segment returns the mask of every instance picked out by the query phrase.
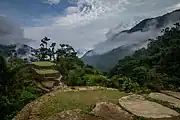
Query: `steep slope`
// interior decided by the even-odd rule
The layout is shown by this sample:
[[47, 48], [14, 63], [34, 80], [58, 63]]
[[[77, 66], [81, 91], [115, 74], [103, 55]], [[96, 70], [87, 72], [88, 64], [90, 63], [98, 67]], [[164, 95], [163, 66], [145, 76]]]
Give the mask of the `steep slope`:
[[113, 68], [120, 58], [124, 58], [123, 57], [142, 47], [146, 47], [147, 43], [148, 43], [148, 39], [152, 39], [162, 34], [161, 31], [164, 28], [173, 26], [174, 23], [180, 22], [180, 10], [177, 10], [159, 17], [146, 19], [142, 21], [131, 29], [122, 31], [118, 31], [118, 28], [112, 30], [107, 33], [107, 40], [104, 42], [99, 44], [92, 50], [87, 52], [82, 58], [85, 63], [91, 65], [100, 69], [106, 72]]
[[[116, 48], [111, 51], [101, 55], [94, 55], [92, 56], [94, 57], [90, 56], [83, 57], [83, 60], [87, 62], [85, 63], [91, 64], [99, 69], [103, 71], [107, 71], [111, 69], [112, 69], [112, 67], [116, 65], [118, 60], [122, 58], [123, 56], [130, 55], [134, 52], [131, 52], [135, 50], [133, 49], [140, 48], [141, 45], [142, 45], [143, 46], [142, 44], [146, 44], [147, 41], [143, 42], [145, 43], [140, 44], [140, 45], [136, 44], [132, 44], [131, 46], [123, 46]], [[90, 50], [89, 52], [91, 52]]]

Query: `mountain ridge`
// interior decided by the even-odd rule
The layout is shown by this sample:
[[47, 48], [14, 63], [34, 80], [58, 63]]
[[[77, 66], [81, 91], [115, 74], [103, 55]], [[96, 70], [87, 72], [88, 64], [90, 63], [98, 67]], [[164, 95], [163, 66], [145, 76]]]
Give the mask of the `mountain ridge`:
[[[157, 17], [152, 18], [148, 18], [143, 20], [130, 29], [128, 30], [123, 30], [117, 33], [114, 33], [114, 35], [112, 31], [112, 35], [108, 35], [110, 36], [104, 43], [100, 43], [96, 48], [87, 52], [82, 58], [85, 63], [91, 65], [100, 69], [101, 70], [106, 72], [113, 68], [116, 63], [117, 63], [119, 59], [123, 58], [123, 57], [128, 55], [132, 52], [142, 47], [146, 47], [146, 46], [148, 42], [147, 40], [149, 39], [153, 39], [162, 34], [162, 29], [166, 27], [170, 27], [177, 22], [180, 22], [180, 9], [176, 9], [178, 10], [173, 11]], [[115, 58], [113, 59], [114, 58], [110, 59], [105, 59], [107, 54], [108, 54]], [[119, 53], [112, 55], [114, 53], [113, 51], [114, 49], [119, 50]], [[123, 48], [123, 46], [127, 46], [124, 48], [130, 48], [127, 50], [128, 51], [124, 53]], [[107, 69], [101, 69], [100, 65], [101, 66], [109, 66], [105, 68]], [[111, 60], [114, 62], [112, 64]], [[107, 64], [102, 64], [104, 63], [109, 63]]]

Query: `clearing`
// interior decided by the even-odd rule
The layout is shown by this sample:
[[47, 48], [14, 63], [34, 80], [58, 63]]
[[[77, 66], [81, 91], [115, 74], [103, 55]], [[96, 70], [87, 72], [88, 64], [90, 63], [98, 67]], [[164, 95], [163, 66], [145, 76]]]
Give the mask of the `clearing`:
[[[26, 118], [30, 118], [36, 120], [45, 120], [57, 114], [67, 110], [77, 109], [81, 109], [83, 111], [87, 113], [91, 112], [91, 111], [96, 104], [96, 103], [101, 102], [110, 102], [116, 104], [118, 104], [118, 99], [124, 96], [128, 95], [129, 94], [122, 92], [117, 91], [119, 90], [103, 88], [91, 87], [80, 87], [79, 89], [75, 88], [76, 89], [59, 90], [54, 92], [52, 92], [43, 96], [31, 103], [30, 103], [21, 110], [16, 117], [16, 120], [25, 120]], [[31, 112], [26, 112], [29, 111]]]
[[60, 92], [55, 94], [55, 96], [51, 96], [50, 98], [45, 98], [49, 100], [42, 103], [41, 104], [38, 109], [38, 113], [37, 113], [41, 119], [47, 118], [53, 115], [53, 114], [61, 112], [66, 110], [75, 109], [80, 109], [84, 111], [91, 111], [91, 105], [92, 107], [98, 102], [103, 102], [101, 101], [109, 102], [113, 103], [118, 104], [118, 99], [122, 97], [123, 96], [127, 95], [127, 94], [120, 92], [116, 90], [90, 90], [86, 91], [74, 91]]

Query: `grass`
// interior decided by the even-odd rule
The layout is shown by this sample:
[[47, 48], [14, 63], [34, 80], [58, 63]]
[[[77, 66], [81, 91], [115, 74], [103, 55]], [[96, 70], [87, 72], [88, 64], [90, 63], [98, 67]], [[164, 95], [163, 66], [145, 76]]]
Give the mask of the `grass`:
[[96, 104], [98, 102], [111, 102], [116, 104], [118, 103], [118, 99], [122, 97], [123, 96], [127, 95], [126, 93], [120, 92], [116, 90], [90, 90], [86, 91], [79, 91], [59, 92], [55, 94], [56, 95], [45, 99], [49, 99], [47, 101], [42, 103], [38, 109], [38, 117], [41, 119], [45, 119], [57, 113], [61, 112], [65, 110], [78, 109], [80, 109], [86, 112], [90, 112], [90, 108]]
[[46, 74], [54, 74], [58, 73], [58, 71], [51, 69], [39, 69], [41, 70], [35, 69], [36, 73], [41, 74], [39, 75]]
[[50, 88], [53, 87], [53, 86], [55, 82], [53, 81], [43, 81], [42, 84], [43, 85]]
[[47, 66], [48, 67], [57, 65], [56, 64], [51, 62], [45, 61], [41, 61], [39, 62], [34, 62], [30, 63], [33, 64], [37, 66], [46, 67]]

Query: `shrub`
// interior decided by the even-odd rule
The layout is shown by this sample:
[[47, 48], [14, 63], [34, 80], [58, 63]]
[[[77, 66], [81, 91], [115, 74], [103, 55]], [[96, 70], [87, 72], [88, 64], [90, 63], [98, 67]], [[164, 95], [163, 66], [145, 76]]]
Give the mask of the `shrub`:
[[83, 80], [87, 82], [85, 83], [90, 86], [107, 86], [107, 81], [108, 81], [106, 77], [102, 75], [94, 75], [90, 74], [86, 74], [83, 76]]

